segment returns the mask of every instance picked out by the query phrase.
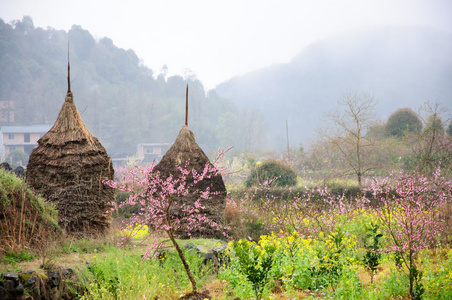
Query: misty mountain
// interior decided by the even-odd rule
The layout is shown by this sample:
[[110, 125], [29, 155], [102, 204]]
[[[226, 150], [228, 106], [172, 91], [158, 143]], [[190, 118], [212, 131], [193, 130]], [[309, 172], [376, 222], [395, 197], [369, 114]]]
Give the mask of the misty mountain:
[[263, 116], [267, 124], [268, 147], [280, 149], [286, 145], [286, 119], [289, 125], [289, 139], [292, 146], [297, 146], [301, 143], [306, 144], [316, 139], [316, 128], [321, 126], [325, 112], [335, 108], [344, 93], [352, 90], [371, 94], [378, 102], [378, 117], [384, 120], [398, 108], [409, 107], [416, 111], [427, 101], [439, 101], [451, 111], [452, 105], [452, 35], [434, 30], [408, 27], [389, 27], [354, 33], [320, 41], [308, 46], [288, 63], [271, 66], [239, 77], [235, 77], [219, 85], [215, 90], [220, 96], [231, 100], [240, 110], [253, 111]]

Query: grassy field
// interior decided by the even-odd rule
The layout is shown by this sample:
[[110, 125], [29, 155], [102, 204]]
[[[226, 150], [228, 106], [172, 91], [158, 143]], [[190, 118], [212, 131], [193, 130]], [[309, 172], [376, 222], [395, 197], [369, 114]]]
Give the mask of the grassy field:
[[[420, 187], [433, 183], [436, 189], [416, 190], [416, 205], [406, 207], [402, 200], [408, 198], [395, 180], [390, 188], [399, 189], [392, 201], [363, 205], [356, 194], [339, 193], [321, 189], [308, 188], [299, 194], [300, 189], [261, 190], [251, 189], [236, 190], [228, 195], [225, 215], [229, 238], [178, 240], [199, 289], [213, 299], [452, 299], [452, 251], [450, 245], [450, 182], [437, 179], [423, 182]], [[153, 241], [146, 239], [151, 232], [147, 226], [121, 228], [118, 216], [107, 236], [95, 239], [74, 239], [61, 234], [33, 248], [18, 238], [13, 247], [3, 246], [0, 267], [1, 272], [15, 272], [46, 269], [73, 268], [79, 277], [81, 299], [178, 299], [191, 291], [190, 282], [179, 257], [164, 235], [159, 237], [164, 248], [148, 250]], [[220, 246], [226, 248], [217, 259], [204, 262], [205, 254]], [[15, 178], [7, 177], [19, 194], [27, 195]], [[156, 258], [157, 251], [168, 250], [162, 259]], [[184, 246], [189, 243], [194, 244], [201, 253]], [[418, 195], [426, 195], [423, 204]], [[409, 190], [415, 190], [415, 185], [411, 183]], [[373, 192], [375, 197], [384, 190]], [[414, 230], [406, 230], [406, 224]]]
[[[356, 214], [340, 227], [328, 234], [320, 231], [316, 237], [304, 237], [296, 232], [273, 231], [270, 235], [263, 236], [255, 243], [247, 242], [251, 247], [259, 243], [261, 250], [270, 245], [275, 247], [267, 279], [263, 283], [263, 299], [409, 299], [409, 280], [406, 268], [397, 266], [397, 261], [392, 253], [383, 253], [379, 259], [372, 282], [370, 270], [363, 261], [366, 251], [363, 240], [366, 236], [366, 227], [372, 220], [372, 214]], [[36, 254], [29, 253], [25, 250], [16, 255], [11, 253], [3, 257], [0, 268], [3, 272], [23, 271], [44, 268], [70, 267], [74, 269], [84, 281], [86, 290], [85, 299], [176, 299], [190, 291], [190, 284], [178, 257], [172, 249], [168, 248], [170, 254], [163, 260], [141, 258], [147, 250], [145, 237], [147, 228], [142, 228], [135, 238], [129, 240], [128, 244], [122, 247], [116, 246], [119, 239], [119, 229], [113, 229], [111, 234], [103, 239], [91, 240], [72, 240], [68, 238]], [[200, 290], [207, 291], [212, 299], [254, 299], [255, 295], [252, 283], [242, 271], [244, 266], [240, 264], [231, 241], [226, 251], [232, 260], [218, 267], [203, 263], [204, 257], [186, 249], [185, 253]], [[422, 299], [452, 299], [452, 252], [448, 245], [437, 245], [437, 247], [420, 251], [417, 257], [417, 265], [423, 276], [419, 281], [424, 289]], [[271, 216], [253, 210], [253, 205], [249, 206], [243, 215], [228, 216], [243, 233], [250, 233], [254, 230], [268, 231], [266, 222]], [[179, 244], [193, 243], [203, 252], [208, 252], [211, 248], [229, 242], [216, 240], [193, 239], [191, 240], [179, 240]], [[256, 262], [260, 263], [263, 254], [259, 251]], [[229, 203], [227, 211], [237, 213]], [[383, 237], [381, 241], [382, 245], [389, 242]]]

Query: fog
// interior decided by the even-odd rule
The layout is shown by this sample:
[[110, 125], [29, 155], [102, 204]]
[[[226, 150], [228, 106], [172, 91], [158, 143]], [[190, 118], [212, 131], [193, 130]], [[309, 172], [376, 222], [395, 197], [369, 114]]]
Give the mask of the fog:
[[276, 65], [243, 76], [239, 76], [220, 85], [216, 90], [220, 95], [234, 100], [235, 104], [242, 109], [260, 112], [266, 118], [271, 148], [284, 148], [286, 137], [286, 120], [288, 120], [290, 136], [294, 147], [300, 144], [307, 145], [318, 138], [316, 130], [325, 122], [324, 113], [335, 108], [345, 92], [353, 91], [369, 94], [378, 102], [375, 112], [377, 118], [384, 122], [390, 114], [400, 108], [408, 107], [421, 114], [425, 114], [425, 102], [438, 102], [446, 110], [442, 117], [444, 121], [450, 119], [452, 106], [452, 65], [452, 34], [443, 31], [414, 27], [389, 26], [383, 28], [352, 33], [320, 41], [307, 47], [289, 63]]
[[378, 102], [376, 117], [383, 122], [397, 108], [408, 107], [419, 112], [426, 101], [439, 101], [448, 111], [442, 117], [447, 120], [452, 109], [452, 17], [452, 3], [445, 1], [287, 1], [280, 3], [272, 1], [231, 1], [220, 4], [202, 1], [168, 1], [157, 4], [146, 1], [135, 1], [130, 4], [119, 1], [80, 1], [73, 3], [62, 1], [0, 1], [0, 18], [4, 21], [0, 43], [0, 101], [15, 101], [16, 119], [14, 125], [53, 124], [64, 99], [67, 57], [67, 40], [71, 41], [70, 50], [75, 101], [88, 127], [106, 146], [110, 153], [132, 155], [139, 143], [172, 143], [183, 121], [183, 108], [178, 106], [185, 98], [185, 84], [190, 84], [191, 118], [190, 125], [201, 145], [208, 150], [233, 146], [241, 150], [280, 150], [286, 146], [286, 121], [292, 146], [308, 145], [317, 139], [316, 129], [322, 126], [325, 112], [335, 108], [343, 93], [352, 90], [371, 94]]
[[158, 73], [165, 64], [168, 68], [168, 75], [184, 75], [187, 69], [195, 73], [207, 90], [234, 76], [241, 75], [277, 63], [287, 63], [306, 47], [317, 41], [356, 31], [391, 25], [404, 25], [442, 29], [450, 32], [452, 28], [452, 2], [445, 0], [424, 1], [420, 0], [403, 0], [399, 1], [381, 0], [351, 0], [337, 1], [333, 0], [305, 1], [291, 0], [287, 1], [253, 0], [248, 1], [234, 0], [225, 2], [196, 0], [192, 1], [151, 1], [139, 0], [126, 3], [121, 0], [81, 0], [76, 2], [53, 0], [0, 0], [0, 17], [6, 22], [16, 19], [21, 20], [24, 15], [31, 16], [36, 27], [51, 28], [68, 31], [74, 24], [80, 25], [98, 39], [105, 37], [112, 39], [115, 45], [121, 48], [134, 50], [143, 63]]

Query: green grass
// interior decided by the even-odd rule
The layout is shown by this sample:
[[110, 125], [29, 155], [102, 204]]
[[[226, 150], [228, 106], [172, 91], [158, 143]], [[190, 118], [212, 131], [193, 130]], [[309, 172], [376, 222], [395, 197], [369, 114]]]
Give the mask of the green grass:
[[36, 255], [27, 251], [23, 249], [18, 253], [12, 252], [7, 252], [3, 258], [3, 260], [7, 263], [13, 264], [26, 261], [33, 261], [36, 257]]
[[[92, 257], [87, 266], [83, 268], [80, 272], [81, 277], [85, 279], [88, 294], [84, 299], [151, 299], [155, 297], [159, 297], [159, 299], [175, 299], [188, 292], [191, 288], [190, 283], [184, 270], [179, 258], [176, 254], [170, 253], [164, 260], [152, 259], [148, 259], [142, 260], [141, 254], [143, 249], [135, 248], [129, 248], [125, 250], [112, 247], [105, 252]], [[202, 257], [193, 252], [186, 250], [185, 253], [191, 269], [199, 285], [201, 286], [212, 279], [209, 267], [202, 264]]]

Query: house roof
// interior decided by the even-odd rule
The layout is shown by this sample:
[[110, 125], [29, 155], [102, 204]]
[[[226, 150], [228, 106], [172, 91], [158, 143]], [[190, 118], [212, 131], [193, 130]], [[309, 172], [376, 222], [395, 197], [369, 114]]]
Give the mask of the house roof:
[[2, 126], [0, 130], [4, 133], [45, 133], [49, 131], [51, 129], [52, 125], [32, 125], [28, 126]]

